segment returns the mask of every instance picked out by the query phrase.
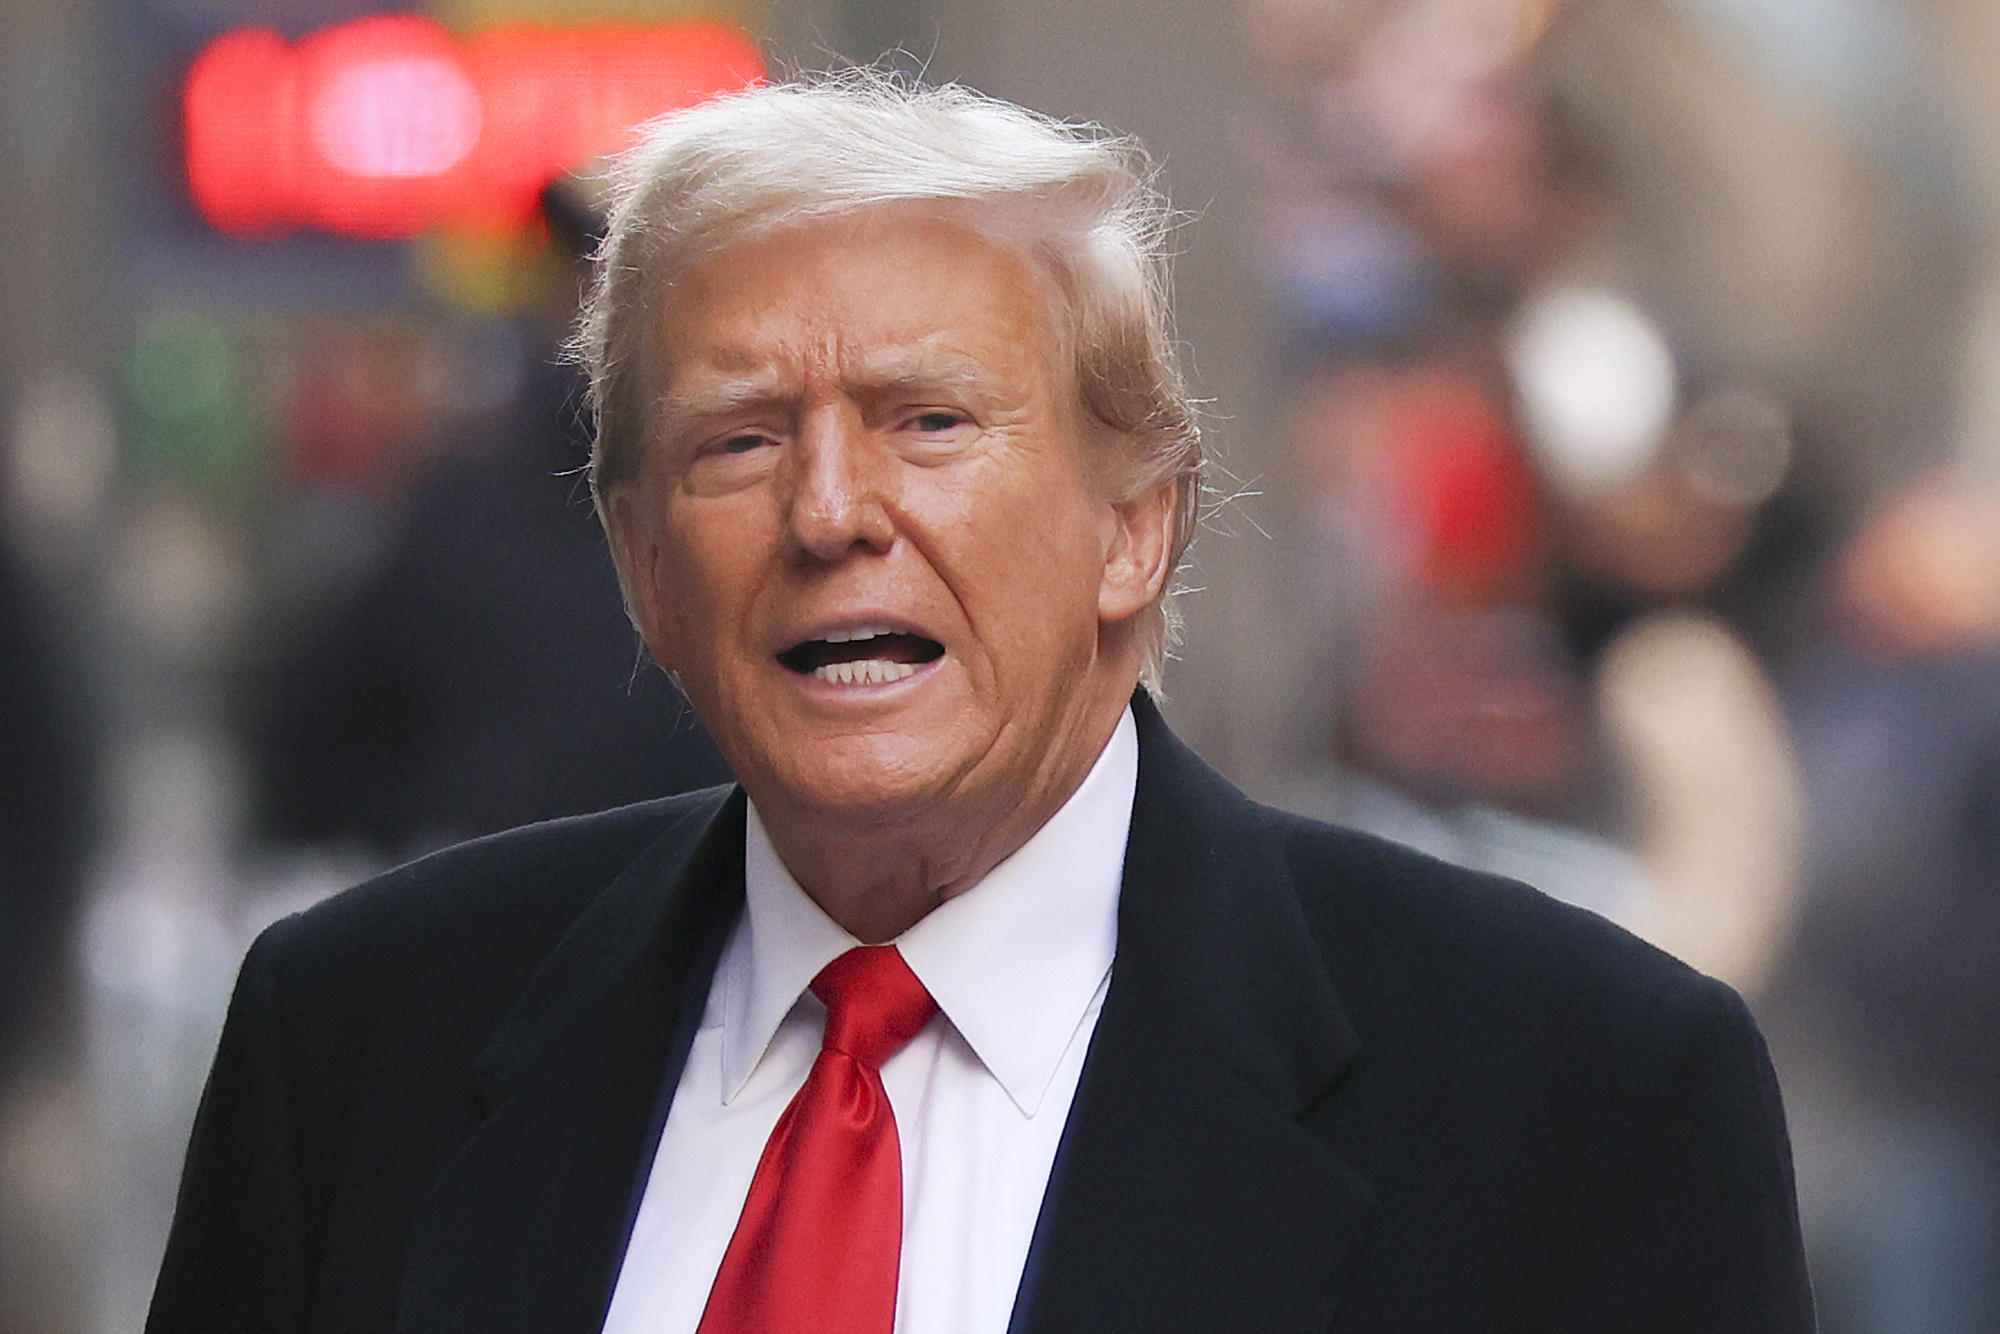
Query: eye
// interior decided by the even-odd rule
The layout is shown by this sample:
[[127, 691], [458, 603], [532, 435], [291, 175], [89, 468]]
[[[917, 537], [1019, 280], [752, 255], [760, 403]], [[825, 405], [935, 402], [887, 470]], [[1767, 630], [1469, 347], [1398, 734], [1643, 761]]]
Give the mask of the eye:
[[969, 418], [962, 412], [943, 409], [932, 409], [917, 414], [908, 420], [909, 427], [919, 432], [936, 434], [948, 432], [968, 422]]
[[781, 431], [769, 426], [739, 425], [732, 428], [726, 426], [705, 437], [696, 436], [682, 468], [682, 483], [695, 495], [719, 495], [750, 485], [769, 475], [780, 455], [780, 448], [785, 438]]

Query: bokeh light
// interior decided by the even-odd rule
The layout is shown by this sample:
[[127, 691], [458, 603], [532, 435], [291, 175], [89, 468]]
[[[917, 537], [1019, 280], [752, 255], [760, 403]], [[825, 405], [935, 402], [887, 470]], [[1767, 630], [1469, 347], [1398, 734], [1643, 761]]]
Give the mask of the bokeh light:
[[1559, 287], [1537, 294], [1526, 303], [1511, 336], [1508, 352], [1529, 440], [1544, 466], [1559, 484], [1581, 491], [1600, 489], [1636, 476], [1650, 463], [1670, 423], [1676, 397], [1675, 368], [1665, 341], [1644, 314], [1627, 299], [1604, 289]]
[[750, 35], [728, 24], [705, 20], [661, 24], [501, 25], [459, 40], [431, 19], [385, 14], [329, 27], [294, 45], [267, 29], [236, 29], [211, 41], [190, 68], [182, 98], [187, 180], [196, 207], [216, 229], [238, 236], [272, 236], [305, 226], [360, 237], [404, 237], [440, 224], [490, 232], [518, 227], [532, 217], [539, 189], [567, 171], [625, 147], [634, 128], [645, 121], [762, 80], [762, 58]]

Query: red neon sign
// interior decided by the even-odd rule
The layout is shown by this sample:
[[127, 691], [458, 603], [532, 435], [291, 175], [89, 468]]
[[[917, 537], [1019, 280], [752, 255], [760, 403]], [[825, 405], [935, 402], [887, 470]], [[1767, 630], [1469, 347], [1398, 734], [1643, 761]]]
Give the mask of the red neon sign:
[[719, 22], [693, 21], [659, 25], [498, 26], [459, 40], [428, 18], [392, 14], [326, 28], [293, 46], [269, 29], [239, 29], [218, 37], [195, 59], [184, 88], [185, 163], [191, 195], [204, 217], [221, 232], [270, 237], [303, 225], [368, 238], [403, 236], [440, 224], [487, 230], [516, 227], [532, 216], [543, 185], [591, 158], [625, 147], [636, 125], [761, 80], [765, 70], [749, 35]]

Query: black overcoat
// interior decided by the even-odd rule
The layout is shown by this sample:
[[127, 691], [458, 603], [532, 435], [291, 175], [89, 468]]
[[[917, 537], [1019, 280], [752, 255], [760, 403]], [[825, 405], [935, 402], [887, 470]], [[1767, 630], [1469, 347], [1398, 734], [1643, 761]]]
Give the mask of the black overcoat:
[[[1140, 767], [1111, 984], [1070, 1117], [1013, 1318], [1020, 1334], [1405, 1334], [1637, 1334], [1800, 1334], [1812, 1326], [1782, 1112], [1763, 1042], [1737, 996], [1598, 918], [1524, 888], [1252, 804], [1181, 745], [1140, 696]], [[588, 1334], [601, 1324], [659, 1125], [701, 1009], [721, 938], [742, 904], [743, 798], [723, 789], [505, 833], [433, 855], [271, 927], [246, 958], [201, 1110], [149, 1326], [151, 1334], [402, 1331], [406, 1334]]]

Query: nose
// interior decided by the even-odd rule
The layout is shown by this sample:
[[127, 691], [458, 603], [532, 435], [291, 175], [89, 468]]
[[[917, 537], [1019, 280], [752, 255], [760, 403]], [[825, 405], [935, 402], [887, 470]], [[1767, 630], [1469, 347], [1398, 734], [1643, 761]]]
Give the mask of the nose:
[[797, 474], [790, 489], [788, 527], [797, 550], [814, 560], [831, 563], [857, 551], [885, 552], [894, 539], [894, 527], [889, 510], [892, 462], [871, 438], [867, 425], [853, 405], [841, 402], [810, 413], [803, 422], [795, 458]]

